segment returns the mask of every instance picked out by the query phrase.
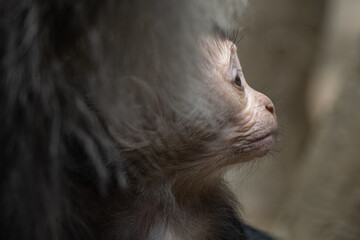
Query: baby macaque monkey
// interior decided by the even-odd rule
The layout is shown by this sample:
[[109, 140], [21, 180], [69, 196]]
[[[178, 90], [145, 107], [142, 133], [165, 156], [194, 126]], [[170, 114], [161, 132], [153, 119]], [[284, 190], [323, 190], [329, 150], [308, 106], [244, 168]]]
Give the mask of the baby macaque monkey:
[[[165, 122], [178, 130], [172, 132], [165, 127], [156, 134], [150, 136], [147, 147], [142, 147], [140, 151], [136, 150], [131, 152], [129, 159], [125, 164], [128, 171], [128, 190], [131, 196], [128, 201], [124, 198], [128, 193], [122, 194], [110, 209], [111, 220], [106, 222], [114, 222], [113, 228], [105, 232], [117, 233], [113, 239], [173, 239], [185, 239], [190, 240], [207, 239], [212, 240], [247, 239], [244, 232], [235, 207], [235, 200], [222, 179], [227, 166], [264, 156], [271, 148], [275, 141], [277, 124], [274, 106], [270, 99], [263, 94], [252, 89], [245, 80], [237, 54], [237, 49], [234, 43], [225, 39], [214, 37], [210, 37], [200, 40], [200, 53], [206, 62], [200, 68], [200, 76], [205, 76], [188, 89], [194, 91], [203, 102], [198, 102], [200, 106], [195, 106], [194, 116], [182, 119], [180, 123], [173, 119], [167, 117]], [[119, 209], [119, 214], [114, 218], [113, 209]], [[130, 218], [133, 224], [127, 224]]]
[[142, 1], [138, 0], [104, 1], [23, 1], [0, 1], [0, 161], [0, 239], [14, 239], [41, 240], [45, 239], [160, 240], [245, 240], [246, 236], [236, 210], [234, 198], [225, 183], [223, 176], [228, 166], [263, 156], [270, 150], [274, 142], [277, 125], [274, 106], [266, 96], [250, 88], [245, 80], [234, 44], [225, 37], [217, 36], [213, 30], [215, 25], [237, 24], [229, 15], [244, 10], [235, 6], [239, 1], [210, 1], [206, 0], [186, 1]]

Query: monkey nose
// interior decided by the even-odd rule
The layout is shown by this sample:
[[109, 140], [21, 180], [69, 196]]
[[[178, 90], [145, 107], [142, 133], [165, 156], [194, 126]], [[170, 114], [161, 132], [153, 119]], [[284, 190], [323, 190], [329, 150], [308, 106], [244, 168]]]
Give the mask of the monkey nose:
[[271, 101], [265, 104], [265, 106], [266, 110], [271, 113], [271, 114], [275, 116], [275, 108], [272, 102]]

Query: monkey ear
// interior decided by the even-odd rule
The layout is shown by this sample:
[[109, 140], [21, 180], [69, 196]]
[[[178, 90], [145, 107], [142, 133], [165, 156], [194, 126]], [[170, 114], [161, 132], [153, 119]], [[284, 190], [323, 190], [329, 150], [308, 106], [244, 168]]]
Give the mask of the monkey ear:
[[135, 148], [144, 147], [154, 140], [162, 121], [161, 112], [162, 108], [154, 86], [150, 86], [146, 81], [134, 76], [127, 77], [120, 78], [121, 90], [117, 94], [117, 98], [121, 99], [121, 102], [116, 103], [113, 114], [110, 118], [109, 130], [120, 143], [126, 147]]

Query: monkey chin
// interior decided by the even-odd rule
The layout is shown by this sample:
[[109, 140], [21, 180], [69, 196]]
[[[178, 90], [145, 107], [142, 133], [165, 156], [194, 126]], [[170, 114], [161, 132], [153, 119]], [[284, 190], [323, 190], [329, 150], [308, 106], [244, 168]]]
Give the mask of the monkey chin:
[[257, 150], [257, 154], [261, 157], [267, 154], [272, 148], [275, 143], [275, 137], [274, 135], [270, 133], [258, 139], [253, 143], [255, 147]]
[[251, 146], [254, 158], [255, 157], [262, 157], [266, 155], [273, 147], [275, 145], [277, 133], [276, 129], [260, 137], [255, 139], [251, 142]]

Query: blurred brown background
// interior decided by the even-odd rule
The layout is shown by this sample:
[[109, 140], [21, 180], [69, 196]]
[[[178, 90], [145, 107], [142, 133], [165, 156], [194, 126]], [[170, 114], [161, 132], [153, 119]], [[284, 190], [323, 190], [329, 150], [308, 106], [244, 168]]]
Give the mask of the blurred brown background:
[[307, 240], [336, 240], [360, 240], [360, 0], [249, 0], [250, 6], [245, 17], [246, 34], [239, 47], [239, 54], [247, 81], [254, 88], [267, 94], [274, 101], [279, 121], [281, 134], [279, 143], [272, 156], [246, 165], [229, 174], [230, 182], [238, 195], [242, 204], [243, 217], [252, 224], [282, 239]]

